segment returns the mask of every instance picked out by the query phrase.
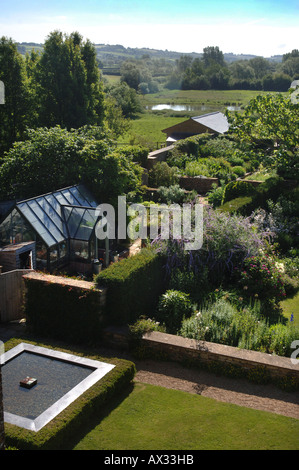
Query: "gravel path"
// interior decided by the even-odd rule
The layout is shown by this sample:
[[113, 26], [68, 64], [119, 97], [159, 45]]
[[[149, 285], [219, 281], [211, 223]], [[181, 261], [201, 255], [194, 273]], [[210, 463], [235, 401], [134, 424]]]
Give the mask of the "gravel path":
[[299, 419], [299, 393], [295, 392], [285, 392], [272, 385], [260, 385], [254, 384], [242, 379], [233, 379], [213, 374], [203, 371], [191, 369], [187, 369], [180, 365], [172, 362], [140, 361], [135, 361], [137, 372], [135, 378], [136, 381], [197, 394], [217, 400], [259, 410], [266, 411]]
[[[242, 379], [234, 379], [216, 375], [208, 372], [196, 369], [186, 368], [179, 364], [171, 362], [164, 362], [148, 360], [141, 361], [136, 359], [126, 352], [105, 349], [98, 352], [105, 357], [117, 357], [130, 360], [136, 364], [136, 370], [135, 381], [183, 391], [200, 395], [224, 402], [231, 403], [246, 407], [270, 412], [294, 418], [299, 419], [299, 392], [286, 392], [272, 385], [260, 385], [254, 384]], [[18, 336], [22, 337], [25, 325], [20, 323], [5, 325], [0, 325], [0, 340], [5, 342], [11, 337]]]

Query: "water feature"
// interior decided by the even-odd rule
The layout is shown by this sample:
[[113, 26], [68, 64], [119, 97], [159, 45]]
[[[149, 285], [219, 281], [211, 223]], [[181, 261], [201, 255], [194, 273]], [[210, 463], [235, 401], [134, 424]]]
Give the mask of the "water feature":
[[[113, 365], [76, 356], [24, 343], [17, 346], [3, 355], [2, 378], [4, 417], [4, 421], [29, 429], [36, 431], [40, 429], [113, 368]], [[19, 383], [27, 377], [34, 378], [37, 382], [30, 388], [24, 387]]]
[[[199, 111], [200, 112], [204, 111], [209, 112], [211, 112], [216, 109], [206, 105], [193, 105], [177, 104], [179, 105], [171, 104], [159, 104], [157, 105], [146, 106], [147, 111], [148, 110], [154, 111], [169, 110], [178, 111], [195, 112]], [[231, 106], [227, 106], [228, 111], [237, 111], [241, 110], [241, 106], [237, 106], [233, 105]]]

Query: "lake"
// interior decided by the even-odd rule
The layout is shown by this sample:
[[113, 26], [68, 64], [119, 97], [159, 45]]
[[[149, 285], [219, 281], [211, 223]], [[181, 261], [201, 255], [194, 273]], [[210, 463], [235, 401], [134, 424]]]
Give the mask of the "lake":
[[[210, 106], [202, 105], [192, 106], [194, 105], [185, 105], [163, 104], [157, 104], [159, 105], [146, 106], [147, 111], [148, 110], [155, 111], [163, 110], [184, 111], [190, 112], [197, 111], [204, 111], [211, 112], [211, 108]], [[241, 106], [227, 106], [228, 111], [237, 111], [241, 110]]]

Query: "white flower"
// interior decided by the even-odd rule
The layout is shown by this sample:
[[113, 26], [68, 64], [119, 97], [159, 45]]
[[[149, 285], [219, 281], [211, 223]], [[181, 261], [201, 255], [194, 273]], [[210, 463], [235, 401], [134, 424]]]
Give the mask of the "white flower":
[[284, 270], [284, 265], [283, 263], [275, 262], [275, 266], [279, 271], [283, 273], [285, 269]]

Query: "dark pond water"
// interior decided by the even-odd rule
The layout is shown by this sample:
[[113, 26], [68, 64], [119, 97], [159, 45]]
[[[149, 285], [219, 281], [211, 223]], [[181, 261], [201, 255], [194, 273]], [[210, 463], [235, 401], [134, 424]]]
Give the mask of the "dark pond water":
[[[62, 397], [94, 371], [93, 368], [80, 365], [25, 351], [16, 356], [2, 366], [2, 382], [4, 411], [26, 418], [34, 420], [42, 413]], [[27, 389], [20, 386], [20, 381], [26, 378], [26, 376], [32, 377], [37, 379], [37, 384], [30, 389]]]

